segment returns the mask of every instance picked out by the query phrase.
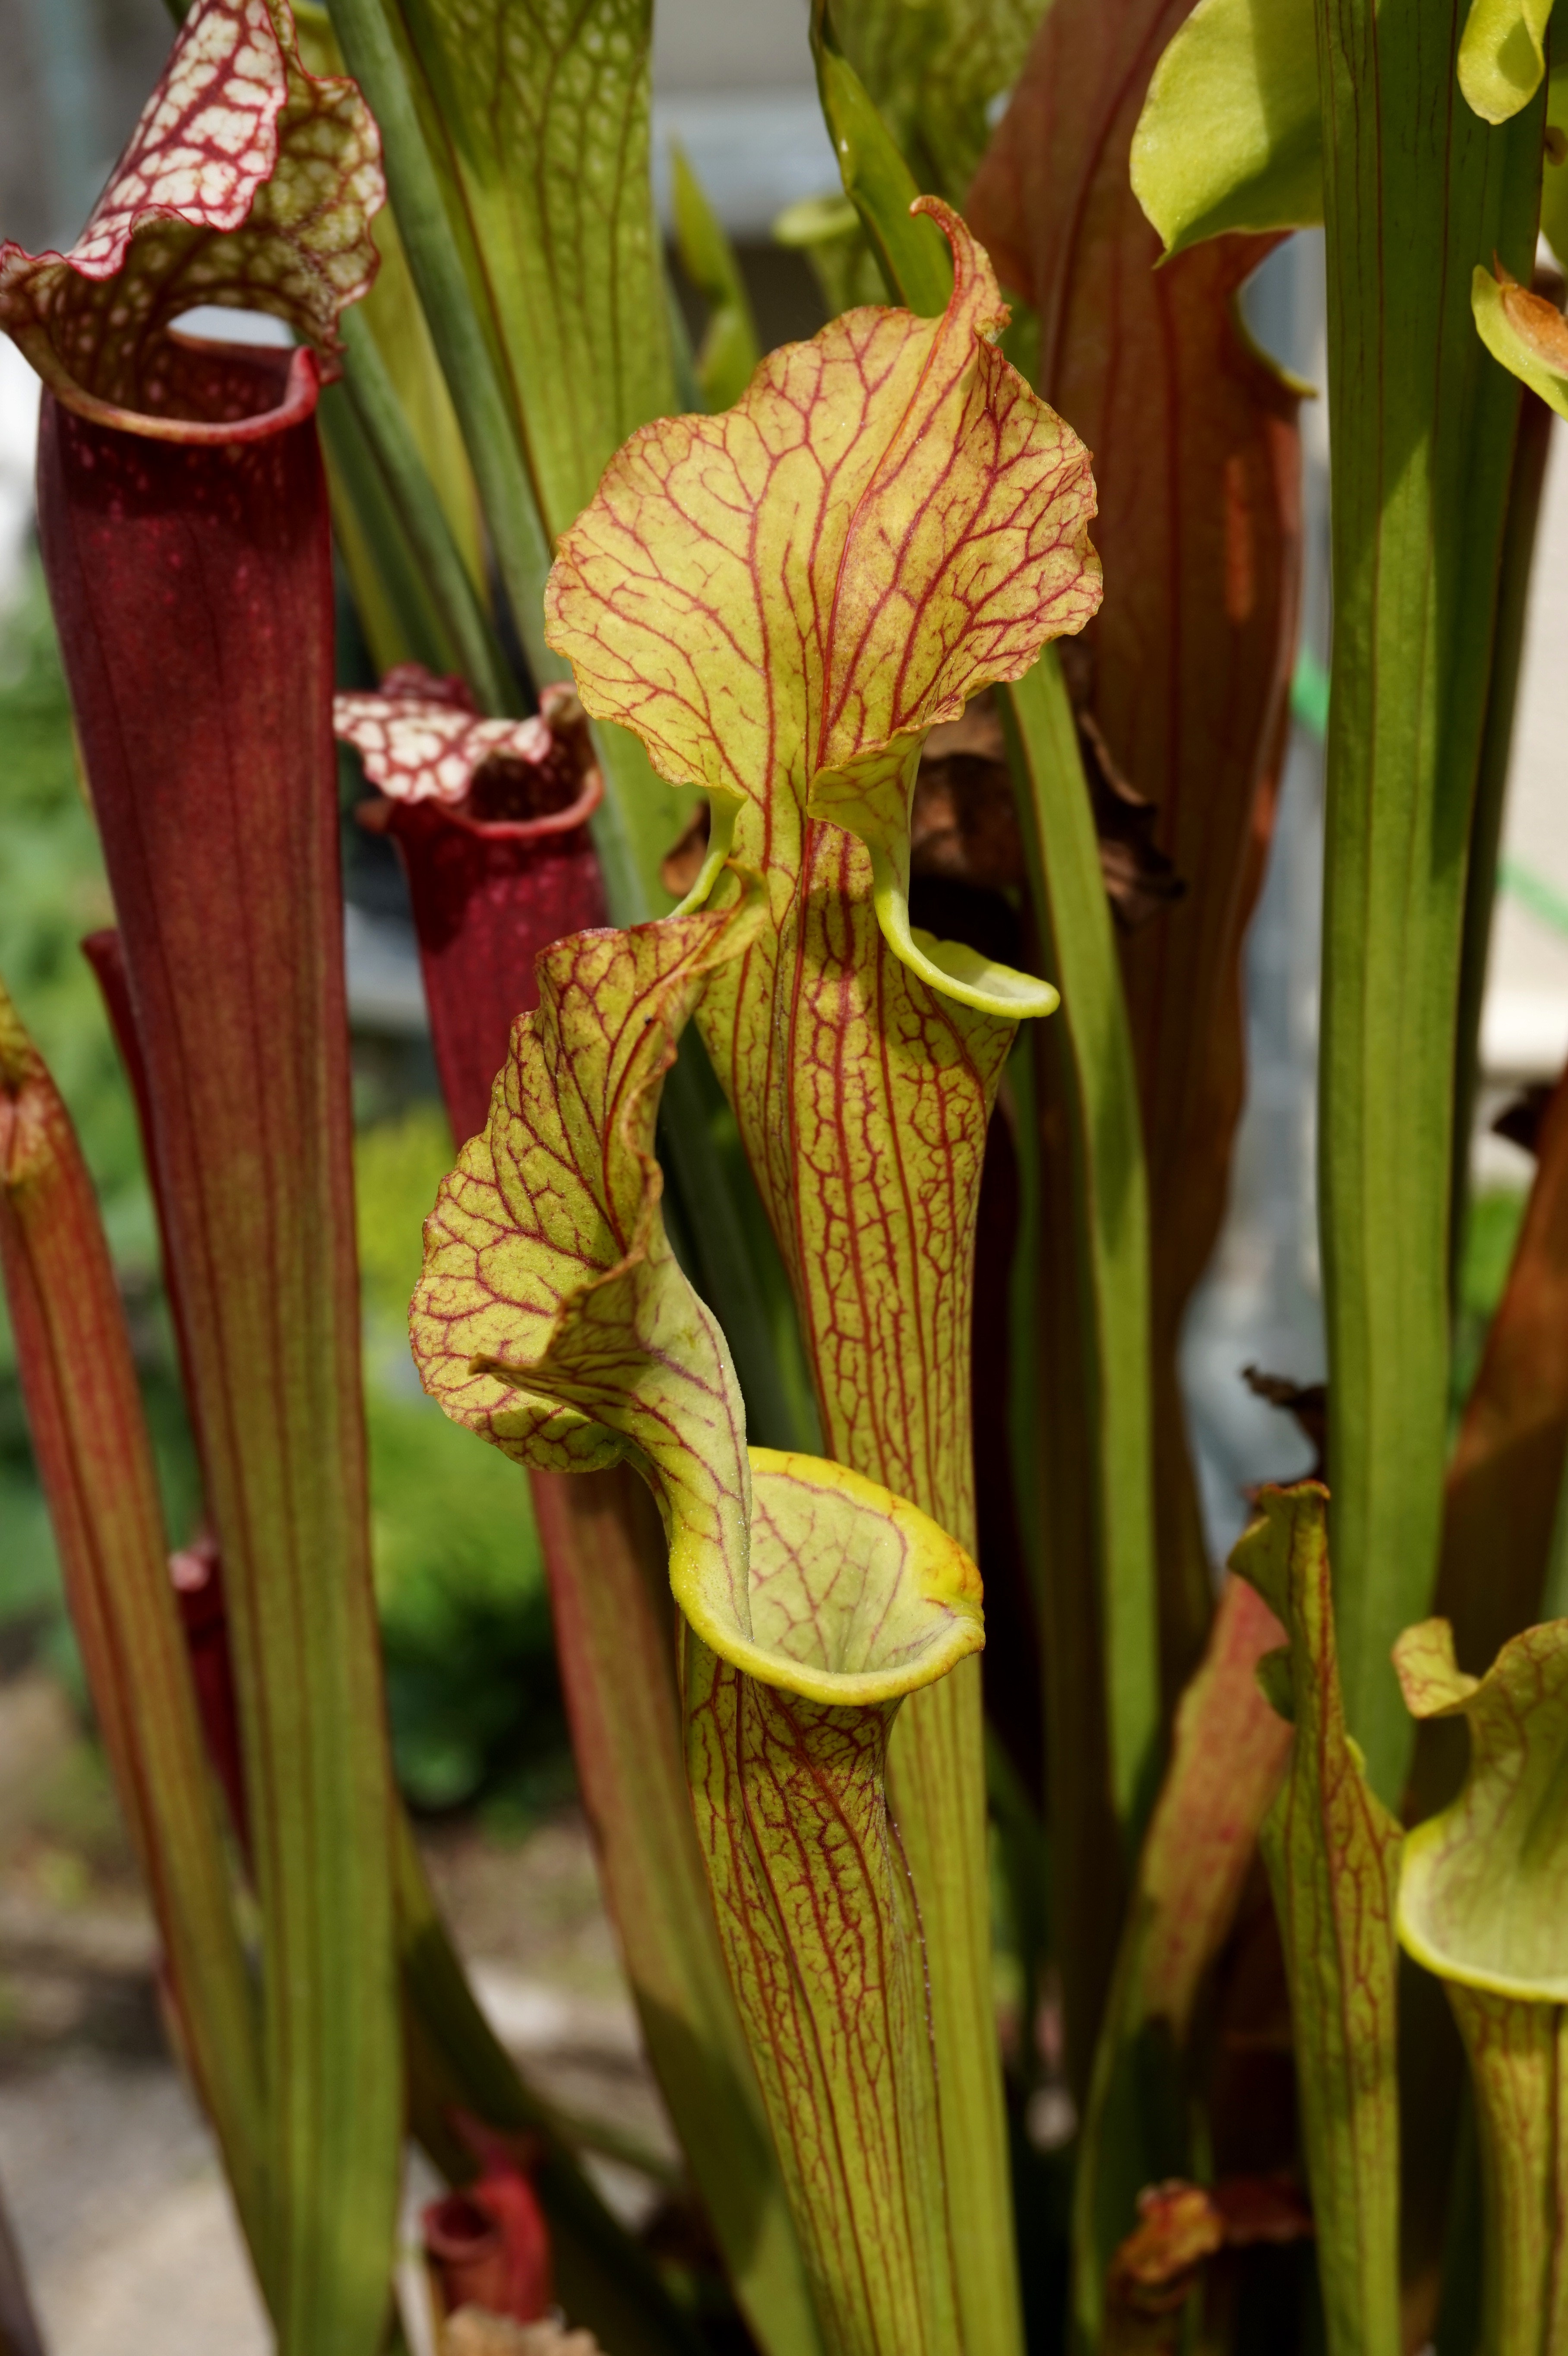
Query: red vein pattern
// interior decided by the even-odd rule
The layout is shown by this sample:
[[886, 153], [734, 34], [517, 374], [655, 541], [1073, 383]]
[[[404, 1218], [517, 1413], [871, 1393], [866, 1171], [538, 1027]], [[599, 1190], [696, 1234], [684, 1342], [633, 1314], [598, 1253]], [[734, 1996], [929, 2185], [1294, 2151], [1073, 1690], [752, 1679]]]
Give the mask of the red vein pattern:
[[352, 80], [311, 78], [301, 66], [288, 0], [197, 0], [176, 39], [166, 69], [80, 238], [68, 254], [28, 255], [16, 244], [0, 245], [0, 318], [61, 398], [175, 419], [210, 420], [211, 402], [192, 395], [189, 361], [165, 333], [179, 314], [202, 304], [265, 311], [282, 318], [316, 351], [325, 376], [337, 373], [337, 315], [369, 288], [377, 262], [368, 223], [386, 198], [376, 125]]
[[[666, 421], [635, 434], [608, 469], [592, 505], [563, 538], [547, 594], [547, 635], [570, 659], [586, 708], [635, 730], [661, 774], [736, 798], [735, 862], [763, 876], [770, 918], [742, 958], [712, 977], [695, 1017], [729, 1098], [794, 1282], [830, 1453], [924, 1508], [967, 1549], [975, 1543], [969, 1375], [974, 1228], [987, 1118], [1013, 1025], [939, 997], [893, 956], [878, 926], [862, 843], [807, 809], [814, 793], [881, 775], [986, 682], [1021, 676], [1048, 637], [1082, 627], [1100, 598], [1088, 453], [993, 348], [1005, 315], [987, 258], [947, 208], [924, 198], [955, 247], [955, 290], [942, 320], [866, 308], [765, 360], [744, 397], [719, 419]], [[999, 2087], [987, 1998], [988, 1926], [977, 1679], [964, 1671], [916, 1697], [896, 1752], [901, 1815], [930, 1935], [949, 2179], [964, 2212], [965, 2329], [1003, 2347], [1016, 2330], [1005, 2220], [985, 2189], [1005, 2181]]]
[[[543, 773], [558, 764], [559, 749], [550, 708], [575, 701], [559, 684], [546, 688], [542, 712], [525, 719], [483, 718], [462, 680], [437, 677], [411, 662], [389, 672], [379, 691], [338, 694], [334, 702], [335, 733], [360, 754], [368, 779], [391, 799], [411, 805], [430, 799], [453, 809], [465, 801], [485, 763], [504, 759]], [[589, 812], [570, 808], [528, 822], [536, 835], [576, 827]]]
[[757, 1451], [750, 1569], [752, 1639], [818, 1688], [809, 1695], [748, 1674], [693, 1638], [687, 1645], [686, 1745], [695, 1817], [732, 1983], [747, 2025], [828, 2345], [861, 2356], [940, 2355], [960, 2344], [958, 2239], [947, 2199], [926, 1957], [916, 1896], [886, 1804], [887, 1739], [902, 1694], [939, 1677], [981, 1642], [978, 1574], [970, 1559], [916, 1510], [860, 1478], [808, 1458]]
[[[481, 719], [461, 680], [439, 680], [412, 663], [389, 673], [379, 694], [339, 695], [335, 701], [336, 734], [357, 748], [383, 798], [359, 806], [361, 823], [391, 835], [409, 884], [435, 1060], [454, 1136], [464, 1140], [485, 1126], [494, 1076], [506, 1059], [513, 1020], [536, 1006], [535, 960], [549, 942], [605, 921], [604, 883], [586, 822], [603, 797], [603, 785], [581, 709], [569, 687], [546, 685], [539, 716], [522, 721]], [[519, 808], [532, 814], [508, 818], [496, 813]]]
[[1086, 537], [1094, 501], [1086, 453], [987, 341], [1006, 318], [987, 262], [955, 215], [925, 198], [949, 233], [955, 253], [955, 297], [940, 322], [877, 308], [848, 314], [812, 341], [771, 355], [742, 400], [720, 418], [664, 421], [635, 434], [608, 470], [594, 503], [563, 540], [546, 600], [550, 641], [571, 659], [588, 710], [634, 728], [662, 774], [739, 798], [735, 860], [764, 876], [773, 921], [742, 961], [713, 978], [696, 1016], [736, 1114], [800, 1299], [832, 1453], [928, 1509], [966, 1545], [974, 1536], [967, 1434], [969, 1297], [974, 1213], [987, 1114], [1012, 1026], [939, 1000], [884, 949], [871, 909], [867, 854], [841, 830], [804, 814], [818, 782], [854, 774], [946, 717], [987, 680], [1020, 676], [1048, 637], [1081, 626], [1098, 601], [1098, 566]]
[[745, 906], [619, 932], [584, 933], [557, 944], [539, 959], [539, 1008], [516, 1024], [509, 1060], [497, 1078], [488, 1128], [466, 1145], [425, 1226], [425, 1268], [411, 1307], [411, 1333], [422, 1380], [448, 1414], [526, 1463], [560, 1472], [607, 1467], [629, 1453], [649, 1469], [667, 1522], [714, 1549], [731, 1571], [737, 1624], [749, 1625], [744, 1574], [752, 1494], [740, 1396], [725, 1339], [673, 1259], [659, 1211], [663, 1180], [652, 1148], [658, 1094], [692, 999], [717, 960], [734, 952], [754, 919]]
[[848, 2356], [943, 2356], [958, 2345], [936, 2132], [935, 2068], [923, 1984], [924, 1969], [916, 1899], [885, 1807], [887, 1740], [896, 1704], [837, 1710], [760, 1684], [694, 1644], [688, 1654], [688, 1758], [698, 1829], [733, 1979], [747, 2019], [828, 2344]]
[[1452, 1984], [1447, 1990], [1468, 2058], [1475, 2095], [1483, 2203], [1483, 2284], [1479, 2344], [1488, 2349], [1549, 2356], [1568, 2338], [1568, 2007], [1517, 2000]]
[[1177, 1387], [1176, 1350], [1183, 1311], [1218, 1237], [1244, 1076], [1240, 955], [1271, 833], [1296, 625], [1300, 546], [1298, 405], [1235, 319], [1235, 294], [1274, 241], [1226, 236], [1157, 268], [1161, 244], [1130, 189], [1128, 152], [1152, 69], [1192, 0], [1058, 0], [1046, 15], [1010, 106], [969, 194], [969, 213], [1005, 284], [1028, 297], [1040, 318], [1040, 388], [1093, 447], [1100, 505], [1096, 534], [1112, 593], [1084, 639], [1088, 702], [1122, 777], [1157, 808], [1157, 843], [1188, 884], [1183, 899], [1120, 943], [1143, 1104], [1152, 1225], [1159, 1546], [1166, 1587], [1163, 1642], [1168, 1691], [1173, 1699], [1198, 1656], [1211, 1590]]
[[1328, 1494], [1318, 1483], [1261, 1491], [1261, 1515], [1232, 1554], [1232, 1567], [1253, 1585], [1286, 1628], [1295, 1737], [1286, 1783], [1264, 1826], [1263, 1846], [1285, 1954], [1305, 2140], [1329, 2348], [1348, 2350], [1399, 2346], [1398, 2132], [1395, 1912], [1402, 1844], [1401, 1829], [1372, 1793], [1346, 1731], [1339, 1676], [1326, 1529]]
[[[722, 958], [742, 955], [763, 914], [743, 897], [726, 911], [561, 941], [539, 959], [540, 1007], [518, 1023], [485, 1134], [470, 1141], [432, 1212], [411, 1327], [422, 1377], [448, 1412], [534, 1467], [603, 1469], [624, 1454], [650, 1479], [669, 1537], [671, 1583], [688, 1622], [688, 1740], [699, 1830], [733, 1987], [747, 2023], [820, 2306], [844, 2326], [835, 2344], [866, 2352], [950, 2347], [956, 2300], [917, 1913], [885, 1816], [886, 1736], [899, 1697], [944, 1673], [982, 1643], [978, 1574], [964, 1551], [912, 1506], [848, 1472], [805, 1457], [745, 1453], [738, 1389], [720, 1332], [677, 1268], [663, 1233], [653, 1137], [658, 1089], [692, 1000]], [[787, 1792], [777, 1784], [779, 1729], [805, 1753]], [[805, 1989], [816, 1997], [791, 2020], [778, 2008]], [[770, 1774], [753, 1772], [761, 1731]]]

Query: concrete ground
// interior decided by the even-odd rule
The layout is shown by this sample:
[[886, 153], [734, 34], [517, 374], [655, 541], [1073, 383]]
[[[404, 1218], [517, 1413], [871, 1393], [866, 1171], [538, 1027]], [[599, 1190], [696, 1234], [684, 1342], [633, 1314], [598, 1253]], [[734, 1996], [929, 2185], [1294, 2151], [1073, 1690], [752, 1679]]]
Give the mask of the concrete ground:
[[[168, 2052], [157, 2010], [155, 1943], [101, 1778], [58, 1688], [39, 1672], [0, 1685], [0, 2179], [50, 2356], [266, 2356], [272, 2343], [209, 2137]], [[497, 2030], [538, 2084], [580, 2117], [599, 2118], [667, 2155], [674, 2149], [645, 2064], [580, 1816], [569, 1810], [517, 1842], [501, 1842], [471, 1826], [442, 1830], [425, 1844], [433, 1879]], [[607, 2198], [635, 2223], [656, 2197], [645, 2178], [616, 2166], [601, 2176]], [[431, 2188], [415, 2178], [411, 2204]]]

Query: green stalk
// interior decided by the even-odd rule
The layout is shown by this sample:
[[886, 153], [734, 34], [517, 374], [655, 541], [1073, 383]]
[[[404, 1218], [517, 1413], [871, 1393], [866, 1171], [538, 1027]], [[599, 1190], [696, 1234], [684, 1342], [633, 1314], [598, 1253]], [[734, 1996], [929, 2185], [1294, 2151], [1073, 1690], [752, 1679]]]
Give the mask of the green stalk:
[[1149, 1391], [1148, 1205], [1135, 1065], [1112, 924], [1071, 707], [1054, 651], [1051, 648], [1003, 700], [1031, 887], [1049, 970], [1063, 994], [1058, 1023], [1070, 1123], [1076, 1245], [1085, 1306], [1083, 1380], [1093, 1462], [1094, 1525], [1089, 1536], [1095, 1559], [1111, 1798], [1128, 1858], [1134, 1853], [1152, 1794], [1159, 1730], [1158, 1609], [1154, 1536], [1153, 1431]]
[[583, 1795], [649, 2056], [744, 2314], [767, 2356], [818, 2356], [821, 2341], [775, 2151], [721, 1949], [693, 1825], [676, 1678], [675, 1618], [665, 1565], [667, 1547], [654, 1504], [640, 1478], [626, 1466], [573, 1476], [534, 1471], [529, 1478], [549, 1580], [559, 1655]]
[[1254, 1587], [1288, 1632], [1288, 1649], [1267, 1654], [1257, 1671], [1265, 1692], [1296, 1729], [1285, 1781], [1262, 1826], [1262, 1839], [1289, 1986], [1303, 2146], [1312, 2201], [1328, 2356], [1401, 2356], [1399, 2236], [1400, 2189], [1395, 1908], [1402, 1867], [1400, 1827], [1370, 1788], [1346, 1727], [1335, 1644], [1334, 1611], [1326, 1538], [1327, 1492], [1312, 1482], [1260, 1492], [1261, 1515], [1232, 1552], [1231, 1568]]
[[1464, 2040], [1475, 2094], [1484, 2223], [1480, 2344], [1487, 2356], [1557, 2356], [1568, 2336], [1568, 2007], [1519, 2000], [1450, 1981], [1447, 1991]]
[[391, 205], [467, 447], [499, 567], [534, 683], [564, 678], [566, 669], [543, 641], [541, 599], [551, 554], [510, 412], [499, 360], [472, 293], [463, 252], [415, 102], [411, 65], [383, 0], [333, 0], [331, 16], [350, 70], [368, 96], [380, 130]]
[[1320, 1210], [1328, 1347], [1335, 1580], [1348, 1715], [1379, 1794], [1397, 1799], [1413, 1739], [1389, 1659], [1394, 1635], [1424, 1611], [1438, 1559], [1447, 1410], [1447, 1268], [1458, 991], [1468, 849], [1487, 714], [1519, 387], [1479, 346], [1471, 318], [1470, 273], [1494, 252], [1528, 279], [1538, 200], [1543, 100], [1499, 130], [1472, 115], [1456, 89], [1458, 0], [1317, 0], [1328, 263], [1335, 614], [1328, 737], [1320, 1119]]
[[324, 387], [317, 412], [320, 438], [327, 467], [335, 541], [347, 573], [358, 618], [376, 669], [383, 673], [400, 662], [415, 661], [439, 675], [457, 670], [461, 657], [389, 496], [386, 482], [344, 384]]
[[421, 582], [456, 650], [461, 669], [485, 712], [501, 714], [521, 710], [519, 688], [468, 571], [404, 412], [390, 372], [363, 314], [350, 308], [340, 323], [347, 358], [345, 391], [382, 477], [389, 502], [417, 562]]
[[1509, 489], [1498, 607], [1497, 637], [1469, 854], [1459, 988], [1451, 1247], [1455, 1269], [1462, 1246], [1474, 1108], [1478, 1075], [1479, 1028], [1498, 873], [1504, 801], [1530, 586], [1552, 425], [1552, 411], [1528, 391], [1521, 401]]
[[265, 2283], [264, 2126], [260, 2023], [239, 1932], [168, 1560], [155, 1468], [119, 1294], [91, 1181], [63, 1102], [0, 983], [0, 1261], [11, 1313], [22, 1393], [86, 1676], [130, 1837], [147, 1881], [189, 2064], [212, 2122], [244, 2230]]
[[952, 291], [952, 266], [945, 241], [929, 217], [912, 217], [908, 209], [919, 187], [858, 72], [840, 49], [826, 0], [812, 0], [812, 42], [820, 102], [838, 163], [845, 193], [856, 208], [891, 296], [922, 316], [939, 316]]
[[[397, 223], [464, 434], [500, 570], [534, 682], [563, 678], [567, 668], [543, 642], [541, 605], [554, 537], [589, 498], [624, 429], [606, 414], [596, 448], [584, 459], [554, 411], [534, 416], [542, 359], [525, 371], [516, 355], [523, 343], [537, 356], [561, 327], [559, 307], [546, 316], [530, 309], [504, 233], [506, 190], [524, 180], [525, 141], [508, 149], [499, 194], [478, 150], [484, 142], [453, 96], [448, 11], [418, 17], [386, 0], [334, 0], [333, 19], [349, 65], [378, 113]], [[712, 1140], [707, 1090], [689, 1059], [701, 1052], [693, 1039], [667, 1082], [665, 1139], [674, 1180], [699, 1256], [702, 1290], [722, 1315], [757, 1437], [788, 1444], [799, 1439], [744, 1224]], [[623, 729], [599, 723], [594, 730], [607, 791], [591, 823], [613, 922], [628, 926], [665, 915], [672, 898], [659, 880], [659, 862], [684, 823], [685, 806], [654, 773], [640, 743]], [[585, 397], [589, 438], [608, 396]], [[629, 333], [656, 343], [664, 336], [661, 291], [658, 333], [634, 321]], [[573, 356], [557, 350], [553, 375], [571, 381]], [[599, 290], [581, 284], [579, 305], [600, 299]], [[548, 245], [548, 221], [534, 226]]]
[[[672, 148], [673, 196], [675, 238], [682, 270], [710, 307], [702, 342], [694, 364], [694, 383], [700, 396], [689, 405], [715, 411], [727, 407], [740, 396], [762, 356], [757, 329], [743, 276], [730, 241], [681, 146]], [[677, 375], [689, 356], [676, 344]], [[679, 310], [672, 305], [672, 341]]]

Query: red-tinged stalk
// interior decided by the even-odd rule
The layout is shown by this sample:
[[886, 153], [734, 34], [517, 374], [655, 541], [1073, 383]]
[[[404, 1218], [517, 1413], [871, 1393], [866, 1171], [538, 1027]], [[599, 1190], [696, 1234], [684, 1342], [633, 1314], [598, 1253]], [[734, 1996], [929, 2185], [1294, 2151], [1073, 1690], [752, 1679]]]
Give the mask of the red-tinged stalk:
[[1291, 1735], [1257, 1687], [1258, 1660], [1283, 1642], [1284, 1631], [1268, 1604], [1241, 1580], [1230, 1579], [1222, 1593], [1204, 1659], [1178, 1708], [1170, 1765], [1147, 1834], [1095, 2062], [1074, 2190], [1074, 2318], [1083, 2346], [1097, 2346], [1104, 2325], [1107, 2276], [1113, 2254], [1135, 2224], [1138, 2194], [1148, 2185], [1193, 2172], [1185, 2064], [1200, 1989], [1233, 1920], [1262, 1825], [1286, 1768]]
[[[313, 415], [318, 380], [336, 368], [336, 315], [374, 273], [367, 220], [382, 196], [374, 131], [354, 85], [304, 73], [284, 1], [197, 0], [155, 93], [80, 243], [69, 257], [0, 254], [0, 316], [47, 380], [39, 457], [40, 538], [82, 753], [119, 921], [136, 1034], [146, 1066], [158, 1188], [185, 1329], [193, 1416], [224, 1573], [261, 1929], [265, 2206], [261, 2263], [285, 2356], [371, 2356], [384, 2326], [402, 2126], [392, 1888], [393, 1798], [368, 1558], [331, 694], [332, 584], [326, 497]], [[312, 347], [290, 354], [193, 343], [169, 331], [182, 312], [203, 300], [273, 311]]]
[[93, 1191], [67, 1113], [44, 1066], [0, 988], [0, 1249], [24, 1400], [91, 1694], [133, 1846], [149, 1886], [186, 2048], [210, 2115], [266, 2292], [265, 2157], [260, 2029], [240, 1938], [169, 1569], [155, 1475], [125, 1324]]
[[274, 2248], [286, 2347], [368, 2340], [382, 2304], [398, 2115], [389, 1824], [391, 1798], [367, 1538], [330, 693], [332, 626], [325, 488], [310, 420], [224, 450], [157, 443], [81, 419], [50, 401], [41, 435], [40, 513], [44, 552], [148, 1071], [160, 1188], [194, 1376], [190, 1401], [223, 1560], [263, 1941]]
[[[626, 2356], [689, 2356], [688, 2333], [651, 2266], [604, 2206], [572, 2157], [571, 2128], [528, 2088], [480, 2011], [437, 1907], [405, 1816], [396, 1826], [398, 1929], [411, 2129], [437, 2166], [460, 2183], [475, 2171], [475, 2155], [452, 2123], [464, 2113], [537, 2142], [539, 2193], [553, 2235], [562, 2297], [570, 2312]], [[232, 1821], [248, 1850], [249, 1830], [231, 1652], [219, 1557], [211, 1537], [204, 1534], [170, 1559], [208, 1753], [227, 1795]], [[101, 983], [141, 1113], [149, 1161], [153, 1161], [146, 1075], [132, 1018], [118, 935], [108, 930], [83, 943]], [[165, 1247], [172, 1316], [187, 1369], [178, 1268]], [[155, 1199], [164, 1222], [154, 1162]]]
[[[642, 1484], [622, 1469], [568, 1476], [532, 1466], [528, 1474], [551, 1590], [558, 1651], [582, 1792], [647, 2049], [741, 2302], [765, 2349], [812, 2350], [816, 2336], [767, 2126], [718, 1944], [686, 1796], [664, 1537]], [[601, 789], [581, 710], [569, 690], [546, 688], [541, 718], [518, 723], [478, 721], [461, 687], [408, 669], [385, 680], [380, 694], [339, 697], [336, 724], [385, 798], [359, 814], [392, 835], [410, 884], [439, 1077], [456, 1139], [483, 1130], [516, 1019], [539, 1004], [535, 958], [557, 937], [604, 920], [600, 867], [581, 824]], [[502, 796], [541, 815], [500, 822], [479, 814]]]
[[[208, 1758], [223, 1789], [233, 1829], [249, 1858], [250, 1825], [240, 1748], [239, 1719], [219, 1552], [209, 1530], [203, 1528], [170, 1558], [170, 1568], [186, 1639], [197, 1708]], [[177, 1263], [171, 1248], [158, 1180], [154, 1119], [145, 1064], [135, 1031], [123, 948], [118, 932], [111, 926], [85, 937], [80, 946], [95, 975], [136, 1106], [139, 1130], [158, 1224], [168, 1302], [184, 1383], [188, 1394], [195, 1383]]]

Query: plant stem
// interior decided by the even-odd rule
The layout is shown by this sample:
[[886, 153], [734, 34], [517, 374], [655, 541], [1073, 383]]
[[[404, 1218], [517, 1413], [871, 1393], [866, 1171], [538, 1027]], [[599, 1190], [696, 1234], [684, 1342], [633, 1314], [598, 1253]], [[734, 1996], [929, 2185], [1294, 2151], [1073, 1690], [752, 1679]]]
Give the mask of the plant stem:
[[472, 580], [404, 413], [392, 379], [365, 316], [354, 308], [345, 312], [341, 324], [347, 362], [344, 387], [384, 481], [386, 490], [421, 569], [423, 584], [456, 648], [464, 674], [484, 710], [499, 715], [522, 710], [520, 691]]
[[1397, 1802], [1413, 1735], [1389, 1659], [1394, 1635], [1425, 1611], [1437, 1560], [1447, 1419], [1447, 1280], [1457, 1007], [1467, 856], [1486, 723], [1519, 387], [1479, 346], [1470, 312], [1471, 271], [1493, 253], [1528, 280], [1539, 194], [1542, 97], [1501, 130], [1474, 117], [1456, 89], [1458, 0], [1317, 0], [1327, 231], [1335, 612], [1328, 732], [1320, 1117], [1320, 1212], [1328, 1349], [1334, 1572], [1347, 1714], [1380, 1796]]
[[1095, 1562], [1111, 1800], [1129, 1861], [1151, 1798], [1159, 1725], [1158, 1605], [1154, 1539], [1152, 1410], [1149, 1391], [1148, 1206], [1135, 1065], [1113, 929], [1071, 708], [1054, 649], [1048, 648], [1035, 667], [1004, 699], [1003, 709], [1016, 771], [1031, 891], [1048, 969], [1063, 995], [1055, 1025], [1064, 1068], [1073, 1176], [1074, 1243], [1084, 1298], [1083, 1383], [1093, 1462], [1093, 1526], [1088, 1537]]

